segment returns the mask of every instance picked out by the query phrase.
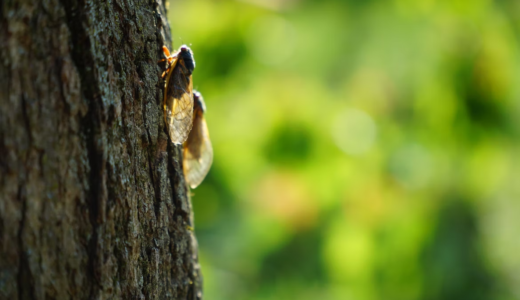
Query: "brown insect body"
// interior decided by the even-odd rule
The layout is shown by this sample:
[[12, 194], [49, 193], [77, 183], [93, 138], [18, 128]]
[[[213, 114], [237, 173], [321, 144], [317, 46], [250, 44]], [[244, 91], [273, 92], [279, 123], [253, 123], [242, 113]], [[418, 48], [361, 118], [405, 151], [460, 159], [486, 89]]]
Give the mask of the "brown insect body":
[[185, 142], [193, 125], [193, 92], [192, 73], [195, 66], [195, 62], [190, 48], [184, 45], [175, 53], [171, 55], [167, 48], [163, 46], [163, 51], [167, 58], [168, 65], [163, 77], [166, 75], [166, 79], [164, 97], [164, 118], [167, 125], [168, 133], [171, 139], [174, 144], [181, 144]]
[[213, 158], [213, 151], [206, 122], [204, 116], [205, 110], [205, 104], [201, 95], [196, 90], [193, 93], [194, 103], [193, 116], [193, 126], [188, 138], [184, 144], [184, 152], [183, 167], [186, 180], [191, 188], [196, 188], [203, 180], [209, 171]]

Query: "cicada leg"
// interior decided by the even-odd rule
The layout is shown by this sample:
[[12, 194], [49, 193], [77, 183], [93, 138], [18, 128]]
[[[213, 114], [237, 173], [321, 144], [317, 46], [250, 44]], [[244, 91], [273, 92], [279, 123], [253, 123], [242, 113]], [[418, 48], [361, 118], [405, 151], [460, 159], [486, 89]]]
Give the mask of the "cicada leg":
[[163, 46], [162, 48], [163, 52], [166, 57], [166, 58], [163, 59], [158, 61], [159, 62], [167, 61], [167, 69], [162, 73], [161, 77], [163, 78], [168, 74], [169, 70], [172, 70], [176, 65], [178, 58], [179, 51], [173, 54], [171, 54], [166, 46]]

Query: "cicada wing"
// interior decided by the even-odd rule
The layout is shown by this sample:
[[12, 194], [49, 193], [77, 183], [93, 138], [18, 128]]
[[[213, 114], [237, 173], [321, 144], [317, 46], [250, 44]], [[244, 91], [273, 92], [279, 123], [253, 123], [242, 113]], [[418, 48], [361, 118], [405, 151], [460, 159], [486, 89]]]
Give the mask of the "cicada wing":
[[167, 80], [164, 101], [164, 116], [170, 138], [174, 144], [182, 144], [187, 139], [193, 123], [193, 93], [192, 95], [193, 85], [191, 75], [186, 76], [187, 72], [182, 62], [176, 64], [167, 76]]
[[187, 140], [184, 145], [184, 154], [183, 165], [185, 177], [187, 182], [191, 188], [196, 188], [203, 180], [209, 171], [213, 160], [213, 151], [206, 122], [203, 115], [202, 111], [196, 109], [193, 127]]

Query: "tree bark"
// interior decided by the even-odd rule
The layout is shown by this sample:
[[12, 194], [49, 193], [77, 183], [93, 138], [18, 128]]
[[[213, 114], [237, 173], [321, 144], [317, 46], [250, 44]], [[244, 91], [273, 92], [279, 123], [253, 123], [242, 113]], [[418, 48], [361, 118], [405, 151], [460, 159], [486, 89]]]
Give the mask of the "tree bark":
[[171, 49], [170, 31], [163, 2], [159, 0], [119, 0], [99, 1], [77, 0], [5, 0], [0, 3], [0, 291], [0, 299], [201, 299], [201, 287], [190, 200], [182, 171], [181, 147], [170, 144], [164, 126], [162, 104], [164, 85], [161, 76], [163, 66], [157, 63], [162, 57], [161, 46], [166, 45]]

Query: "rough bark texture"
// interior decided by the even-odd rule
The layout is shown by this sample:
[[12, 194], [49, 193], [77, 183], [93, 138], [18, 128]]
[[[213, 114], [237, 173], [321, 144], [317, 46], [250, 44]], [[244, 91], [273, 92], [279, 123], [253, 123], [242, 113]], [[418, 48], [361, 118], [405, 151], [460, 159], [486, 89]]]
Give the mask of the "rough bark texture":
[[196, 244], [192, 231], [191, 208], [181, 166], [181, 149], [172, 145], [165, 133], [162, 112], [163, 82], [160, 77], [163, 68], [156, 62], [162, 58], [161, 45], [171, 45], [169, 25], [166, 20], [164, 4], [158, 0], [125, 0], [99, 1], [77, 0], [5, 0], [0, 3], [0, 289], [0, 299], [197, 299], [201, 297]]

